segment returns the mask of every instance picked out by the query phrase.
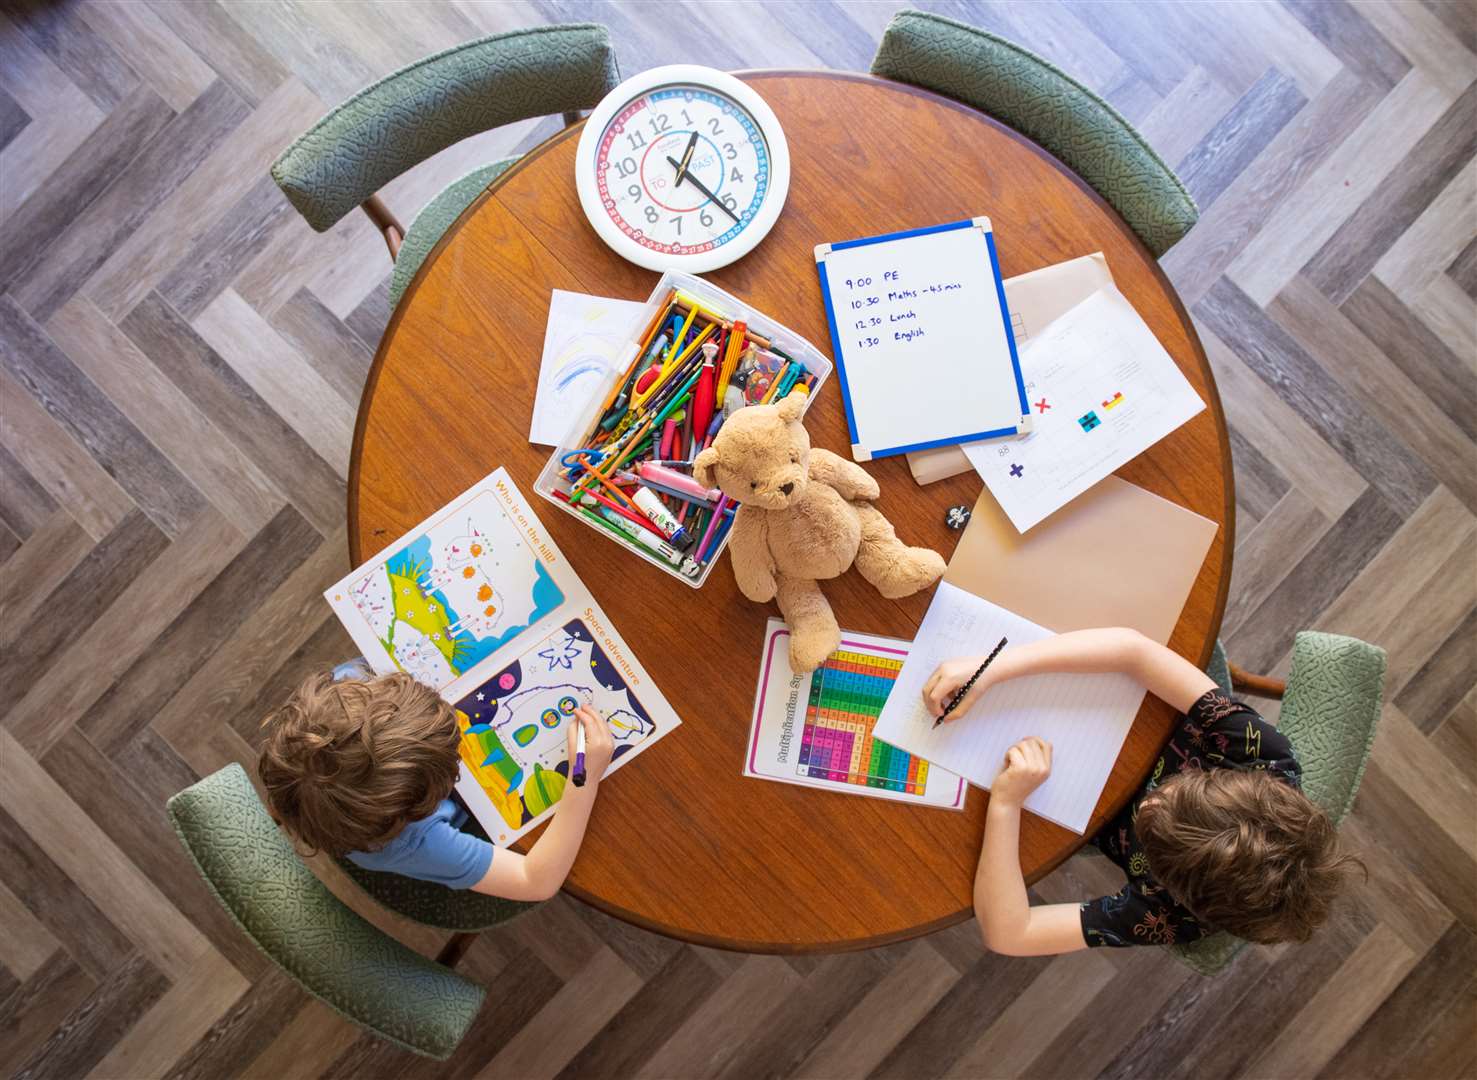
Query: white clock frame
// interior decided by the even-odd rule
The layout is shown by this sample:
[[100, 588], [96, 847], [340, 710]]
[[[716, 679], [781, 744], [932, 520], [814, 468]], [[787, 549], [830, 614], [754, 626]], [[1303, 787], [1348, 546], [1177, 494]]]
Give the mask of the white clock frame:
[[[700, 65], [679, 64], [653, 68], [624, 81], [601, 100], [585, 121], [576, 153], [576, 183], [583, 211], [598, 235], [615, 253], [649, 270], [701, 273], [725, 266], [748, 254], [770, 232], [786, 200], [790, 178], [790, 157], [786, 137], [773, 111], [752, 87], [726, 72]], [[729, 98], [748, 111], [766, 140], [769, 159], [769, 188], [758, 213], [735, 239], [710, 251], [686, 255], [659, 252], [643, 246], [622, 232], [610, 217], [600, 197], [596, 172], [599, 143], [610, 120], [631, 101], [645, 93], [671, 85], [689, 85], [707, 89]]]

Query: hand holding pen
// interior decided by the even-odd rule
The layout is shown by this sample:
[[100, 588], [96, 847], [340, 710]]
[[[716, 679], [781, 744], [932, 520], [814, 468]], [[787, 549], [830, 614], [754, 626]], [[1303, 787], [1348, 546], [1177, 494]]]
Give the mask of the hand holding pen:
[[568, 755], [572, 785], [577, 788], [597, 784], [607, 769], [613, 756], [614, 746], [608, 722], [589, 705], [579, 705], [573, 715], [573, 723], [568, 733]]
[[976, 665], [975, 658], [961, 658], [943, 662], [932, 674], [923, 689], [923, 697], [926, 708], [935, 718], [935, 728], [963, 706], [966, 710], [988, 686], [980, 681], [991, 664], [1006, 646], [1008, 638], [1002, 637], [991, 653]]

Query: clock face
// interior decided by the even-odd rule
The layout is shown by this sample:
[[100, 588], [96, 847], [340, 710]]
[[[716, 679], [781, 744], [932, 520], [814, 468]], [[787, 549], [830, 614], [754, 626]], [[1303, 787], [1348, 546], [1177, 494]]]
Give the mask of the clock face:
[[[600, 134], [594, 161], [600, 205], [612, 224], [632, 243], [663, 256], [699, 256], [737, 241], [758, 217], [771, 190], [771, 153], [765, 133], [750, 111], [732, 97], [706, 86], [677, 84], [658, 87], [634, 97], [617, 110]], [[685, 172], [678, 176], [685, 158]]]
[[790, 157], [785, 135], [773, 111], [751, 85], [727, 73], [697, 65], [669, 65], [644, 71], [617, 86], [597, 105], [583, 125], [576, 153], [575, 178], [582, 210], [599, 237], [619, 255], [650, 270], [701, 273], [731, 263], [756, 247], [776, 223], [789, 191]]

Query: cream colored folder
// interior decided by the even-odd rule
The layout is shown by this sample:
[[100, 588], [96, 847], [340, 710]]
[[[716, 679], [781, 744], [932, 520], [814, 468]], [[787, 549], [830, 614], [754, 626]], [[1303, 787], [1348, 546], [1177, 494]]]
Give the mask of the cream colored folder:
[[1116, 476], [1110, 476], [1023, 535], [1016, 530], [987, 489], [983, 489], [943, 579], [1058, 633], [1103, 626], [1128, 626], [1163, 644], [1168, 642], [1219, 525]]
[[[1003, 284], [1018, 348], [1054, 320], [1113, 280], [1102, 253], [1095, 253], [1006, 279]], [[973, 467], [957, 444], [906, 454], [908, 464], [916, 482], [923, 485], [968, 471]]]

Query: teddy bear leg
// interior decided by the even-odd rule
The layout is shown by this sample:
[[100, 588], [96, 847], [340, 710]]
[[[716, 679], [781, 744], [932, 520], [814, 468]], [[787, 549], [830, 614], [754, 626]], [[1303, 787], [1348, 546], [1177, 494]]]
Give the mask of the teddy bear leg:
[[791, 631], [790, 656], [792, 670], [797, 673], [806, 673], [815, 670], [840, 646], [840, 630], [829, 603], [815, 580], [790, 578], [781, 576], [778, 583], [777, 603]]
[[932, 585], [944, 573], [945, 561], [938, 553], [926, 548], [906, 546], [897, 538], [893, 524], [871, 505], [854, 505], [862, 526], [861, 541], [855, 561], [856, 568], [886, 598], [899, 598], [911, 595]]

